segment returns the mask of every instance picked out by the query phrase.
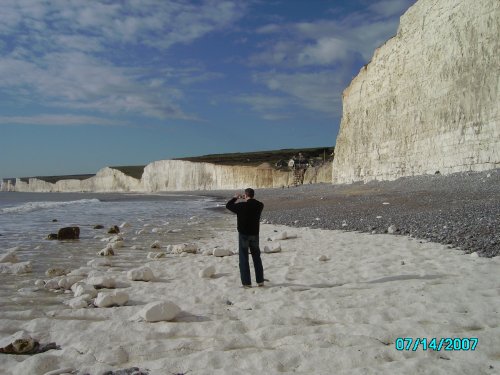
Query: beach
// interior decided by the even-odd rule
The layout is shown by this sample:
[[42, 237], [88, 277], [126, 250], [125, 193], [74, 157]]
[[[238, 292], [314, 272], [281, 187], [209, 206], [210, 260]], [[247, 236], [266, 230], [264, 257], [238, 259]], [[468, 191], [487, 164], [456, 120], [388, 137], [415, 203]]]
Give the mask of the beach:
[[[41, 277], [43, 284], [34, 280], [11, 296], [2, 295], [2, 313], [0, 319], [0, 339], [23, 330], [41, 344], [55, 343], [58, 348], [32, 355], [1, 354], [0, 374], [191, 374], [441, 374], [497, 374], [500, 370], [500, 279], [498, 275], [500, 257], [484, 257], [442, 244], [405, 235], [321, 229], [325, 222], [335, 222], [314, 206], [324, 198], [325, 186], [305, 187], [256, 192], [266, 205], [264, 222], [277, 221], [300, 209], [308, 210], [308, 225], [261, 224], [260, 242], [266, 282], [265, 287], [241, 288], [237, 255], [213, 256], [215, 248], [221, 254], [237, 251], [236, 218], [219, 207], [219, 217], [198, 215], [184, 220], [182, 228], [199, 228], [203, 231], [175, 238], [165, 228], [180, 227], [180, 222], [167, 224], [157, 219], [130, 220], [121, 228], [119, 236], [102, 232], [83, 240], [90, 249], [86, 264], [70, 267], [70, 275], [54, 277], [59, 281], [74, 275], [80, 284], [95, 285], [98, 277], [114, 280], [114, 287], [96, 290], [104, 295], [127, 294], [127, 301], [111, 307], [95, 307], [95, 297], [69, 306], [75, 298], [73, 291], [47, 288], [51, 277]], [[172, 319], [153, 322], [145, 312], [152, 303], [168, 301], [180, 308]], [[97, 251], [119, 241], [113, 256], [98, 256]], [[0, 274], [3, 282], [30, 275]], [[147, 266], [154, 277], [136, 277], [148, 272], [129, 272]], [[302, 202], [288, 203], [300, 197], [300, 188], [308, 191]], [[220, 202], [231, 192], [217, 192]], [[50, 304], [40, 304], [42, 299], [50, 299]], [[190, 245], [176, 247], [181, 241]], [[59, 246], [72, 247], [71, 242]]]

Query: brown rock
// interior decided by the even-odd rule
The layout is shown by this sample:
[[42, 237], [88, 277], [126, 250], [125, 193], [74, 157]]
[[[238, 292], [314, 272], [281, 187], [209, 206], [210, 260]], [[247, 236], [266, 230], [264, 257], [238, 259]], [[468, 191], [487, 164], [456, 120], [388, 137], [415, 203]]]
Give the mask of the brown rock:
[[120, 230], [118, 226], [115, 225], [108, 230], [108, 234], [116, 234], [120, 232]]
[[60, 240], [70, 240], [79, 239], [80, 230], [79, 227], [66, 227], [60, 229], [57, 235], [57, 239]]

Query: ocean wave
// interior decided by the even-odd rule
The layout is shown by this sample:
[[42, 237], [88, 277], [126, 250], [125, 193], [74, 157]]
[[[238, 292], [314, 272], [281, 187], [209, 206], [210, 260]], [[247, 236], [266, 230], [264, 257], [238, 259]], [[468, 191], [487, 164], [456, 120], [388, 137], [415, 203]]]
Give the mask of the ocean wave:
[[0, 209], [0, 214], [24, 213], [47, 209], [52, 209], [72, 205], [82, 205], [95, 203], [99, 203], [101, 201], [98, 199], [80, 199], [82, 200], [68, 201], [49, 201], [27, 202], [20, 205], [11, 207], [7, 207]]

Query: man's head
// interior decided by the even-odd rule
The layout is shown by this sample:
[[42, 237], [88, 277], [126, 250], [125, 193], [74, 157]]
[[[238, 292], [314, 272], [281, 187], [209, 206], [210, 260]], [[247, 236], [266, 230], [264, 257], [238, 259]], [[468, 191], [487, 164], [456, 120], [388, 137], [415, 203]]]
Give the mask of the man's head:
[[246, 189], [245, 190], [245, 194], [247, 198], [254, 198], [254, 194], [255, 194], [254, 190], [252, 188], [248, 188]]

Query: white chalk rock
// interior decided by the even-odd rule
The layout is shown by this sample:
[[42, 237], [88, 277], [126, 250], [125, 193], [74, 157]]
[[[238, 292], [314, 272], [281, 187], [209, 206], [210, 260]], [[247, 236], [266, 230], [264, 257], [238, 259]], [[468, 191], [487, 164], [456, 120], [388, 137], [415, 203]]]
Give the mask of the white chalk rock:
[[57, 277], [46, 281], [44, 287], [46, 289], [54, 290], [56, 289], [60, 289], [59, 284], [61, 277]]
[[234, 253], [230, 250], [221, 248], [217, 248], [213, 250], [213, 256], [220, 257], [228, 256], [232, 256], [233, 254]]
[[123, 222], [123, 223], [118, 227], [122, 229], [124, 228], [128, 228], [132, 226], [127, 222]]
[[397, 227], [394, 225], [390, 225], [392, 226], [389, 226], [387, 231], [389, 234], [393, 234], [397, 232]]
[[320, 261], [328, 261], [329, 259], [326, 255], [322, 255], [318, 257], [317, 260]]
[[87, 276], [88, 274], [91, 270], [91, 268], [87, 267], [80, 267], [80, 268], [73, 270], [69, 273], [68, 272], [67, 276]]
[[152, 245], [151, 246], [152, 249], [160, 249], [161, 247], [161, 245], [159, 241], [154, 241]]
[[97, 255], [102, 256], [111, 256], [115, 255], [114, 253], [113, 246], [112, 244], [108, 244], [105, 248], [98, 252], [97, 251]]
[[118, 291], [114, 291], [110, 292], [99, 292], [93, 304], [98, 307], [122, 306], [128, 302], [129, 297], [127, 293]]
[[149, 267], [146, 266], [134, 269], [128, 271], [127, 275], [128, 279], [135, 281], [150, 281], [155, 279], [154, 275], [152, 271]]
[[60, 279], [58, 283], [59, 288], [67, 290], [71, 289], [72, 286], [79, 281], [83, 280], [83, 276], [65, 276]]
[[196, 244], [190, 243], [183, 243], [181, 244], [173, 245], [172, 248], [171, 252], [175, 254], [188, 253], [195, 253], [198, 251], [198, 247]]
[[74, 293], [74, 297], [79, 297], [85, 295], [89, 295], [91, 299], [96, 297], [98, 292], [97, 291], [93, 286], [85, 283], [77, 283], [73, 285], [72, 290]]
[[202, 278], [210, 278], [215, 274], [215, 270], [216, 272], [215, 266], [211, 265], [203, 269], [199, 272], [199, 277]]
[[45, 281], [40, 279], [36, 280], [34, 284], [36, 285], [34, 286], [40, 287], [44, 287], [45, 283]]
[[162, 258], [163, 258], [167, 255], [166, 254], [165, 252], [150, 252], [147, 254], [147, 258], [150, 259], [156, 260]]
[[152, 228], [151, 233], [161, 233], [163, 232], [163, 228]]
[[264, 246], [264, 252], [267, 253], [276, 253], [281, 252], [281, 244], [277, 243], [279, 244], [274, 244], [271, 246]]
[[30, 261], [26, 262], [16, 263], [0, 263], [0, 273], [21, 274], [27, 273], [31, 273], [32, 271], [32, 265]]
[[473, 258], [479, 258], [479, 256], [477, 252], [474, 252], [470, 254], [470, 257]]
[[64, 268], [58, 267], [52, 267], [48, 269], [47, 269], [45, 273], [46, 276], [49, 277], [63, 276], [68, 274], [70, 271]]
[[111, 288], [111, 289], [116, 287], [116, 283], [114, 279], [108, 277], [102, 276], [96, 276], [88, 278], [86, 282], [90, 285], [91, 285], [98, 289], [103, 288]]
[[147, 305], [141, 310], [140, 315], [144, 320], [148, 322], [169, 321], [175, 319], [181, 311], [181, 310], [177, 305], [170, 301], [165, 301], [163, 302], [152, 302]]
[[276, 236], [273, 237], [273, 241], [280, 240], [286, 240], [288, 238], [287, 233], [286, 231], [285, 231], [281, 233]]
[[89, 298], [93, 298], [88, 295], [82, 295], [84, 296], [79, 296], [69, 300], [65, 302], [67, 305], [74, 309], [77, 309], [84, 308], [88, 307], [89, 302]]
[[17, 263], [18, 261], [17, 254], [16, 256], [15, 251], [11, 251], [3, 255], [2, 253], [0, 256], [0, 263]]

